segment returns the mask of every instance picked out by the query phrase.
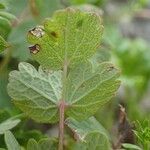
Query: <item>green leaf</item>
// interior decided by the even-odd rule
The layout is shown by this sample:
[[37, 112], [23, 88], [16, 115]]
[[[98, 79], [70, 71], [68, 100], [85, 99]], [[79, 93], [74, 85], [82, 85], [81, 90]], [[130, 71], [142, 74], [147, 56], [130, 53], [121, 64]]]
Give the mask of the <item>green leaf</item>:
[[[40, 150], [38, 147], [38, 143], [33, 139], [30, 139], [27, 144], [27, 150]], [[43, 148], [43, 150], [44, 150], [44, 149]]]
[[147, 147], [147, 145], [150, 145], [150, 121], [147, 119], [145, 119], [141, 121], [136, 121], [136, 132], [134, 129], [134, 134], [135, 134], [139, 142], [143, 147]]
[[58, 104], [61, 97], [62, 84], [61, 83], [61, 71], [51, 72], [53, 73], [44, 72], [40, 67], [38, 71], [30, 64], [24, 62], [19, 64], [19, 71], [12, 71], [9, 76], [8, 92], [10, 96], [14, 99], [14, 103], [23, 111], [29, 116], [32, 118], [37, 121], [44, 122], [56, 122], [58, 119], [58, 108], [57, 104]]
[[10, 131], [6, 131], [4, 135], [6, 146], [7, 144], [7, 149], [10, 150], [21, 150], [21, 148], [14, 136]]
[[66, 121], [66, 123], [71, 129], [79, 140], [79, 141], [75, 146], [73, 149], [76, 150], [107, 150], [111, 149], [110, 146], [109, 137], [107, 132], [99, 122], [93, 117], [90, 118], [81, 122], [79, 122], [72, 118], [68, 118]]
[[4, 40], [2, 36], [0, 34], [0, 52], [1, 52], [8, 47], [8, 43]]
[[78, 120], [81, 120], [87, 118], [91, 116], [102, 106], [106, 103], [113, 97], [117, 90], [120, 84], [120, 81], [118, 80], [117, 79], [119, 75], [119, 71], [111, 64], [107, 62], [102, 62], [104, 63], [100, 63], [97, 67], [92, 67], [92, 63], [84, 63], [79, 65], [71, 70], [68, 76], [67, 87], [66, 99], [69, 106], [66, 112], [67, 115], [74, 118]]
[[27, 140], [25, 139], [36, 139], [34, 140], [38, 141], [42, 138], [46, 138], [47, 136], [48, 135], [44, 135], [40, 130], [36, 129], [24, 130], [22, 127], [21, 129], [16, 132], [15, 132], [17, 136], [18, 136], [20, 141], [22, 141], [22, 143], [26, 143]]
[[8, 110], [6, 109], [0, 109], [0, 122], [2, 122], [6, 120], [11, 117], [11, 116]]
[[5, 5], [1, 3], [0, 4], [0, 9], [5, 9]]
[[10, 13], [4, 11], [0, 11], [0, 16], [9, 20], [10, 21], [18, 18], [15, 17], [15, 16]]
[[[29, 116], [33, 119], [39, 122], [58, 122], [58, 105], [61, 98], [62, 90], [62, 86], [61, 79], [62, 71], [55, 71], [50, 73], [42, 71], [41, 66], [38, 71], [31, 65], [27, 63], [19, 63], [19, 71], [12, 71], [9, 76], [8, 93], [13, 99], [14, 103], [23, 111]], [[92, 68], [91, 63], [85, 63], [78, 66], [71, 70], [68, 76], [67, 83], [66, 103], [69, 106], [66, 110], [66, 115], [78, 119], [83, 119], [87, 118], [95, 113], [98, 109], [112, 98], [118, 88], [120, 83], [117, 79], [119, 74], [118, 70], [112, 66], [112, 64], [106, 62], [99, 64], [96, 68]]]
[[40, 150], [51, 150], [49, 149], [53, 150], [57, 150], [58, 144], [57, 140], [55, 139], [49, 138], [45, 138], [47, 139], [42, 139], [38, 142]]
[[133, 144], [127, 143], [125, 143], [121, 145], [124, 147], [124, 148], [134, 150], [134, 149], [137, 150], [143, 150], [138, 146]]
[[11, 25], [9, 20], [0, 16], [0, 35], [6, 39], [7, 38], [9, 33], [10, 33], [11, 29]]
[[46, 139], [42, 139], [37, 143], [34, 139], [30, 139], [28, 142], [27, 146], [27, 150], [57, 150], [57, 143], [58, 145], [57, 140], [50, 138], [44, 138]]
[[94, 13], [81, 12], [81, 11], [76, 9], [70, 8], [69, 8], [55, 12], [51, 19], [46, 19], [43, 26], [38, 26], [28, 32], [28, 39], [29, 43], [34, 45], [30, 48], [33, 57], [43, 66], [47, 68], [62, 68], [65, 59], [70, 64], [68, 65], [73, 65], [82, 61], [86, 61], [89, 57], [93, 55], [100, 43], [103, 27], [101, 24], [101, 20], [99, 16]]
[[19, 124], [21, 120], [19, 119], [9, 118], [8, 120], [4, 121], [1, 123], [0, 124], [0, 134], [4, 134], [7, 130], [9, 130], [13, 128]]

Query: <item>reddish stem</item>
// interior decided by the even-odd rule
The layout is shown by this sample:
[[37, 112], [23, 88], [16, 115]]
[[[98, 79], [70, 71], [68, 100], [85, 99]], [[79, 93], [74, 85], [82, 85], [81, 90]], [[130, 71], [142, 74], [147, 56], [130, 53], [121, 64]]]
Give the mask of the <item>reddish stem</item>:
[[63, 99], [61, 102], [60, 100], [59, 111], [59, 145], [58, 150], [63, 150], [63, 146], [64, 136], [64, 118], [65, 106], [65, 102]]

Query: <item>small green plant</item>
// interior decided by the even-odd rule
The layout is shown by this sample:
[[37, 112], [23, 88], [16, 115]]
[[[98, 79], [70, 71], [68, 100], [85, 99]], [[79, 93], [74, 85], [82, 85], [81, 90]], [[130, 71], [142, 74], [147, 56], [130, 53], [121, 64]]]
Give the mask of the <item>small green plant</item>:
[[[59, 123], [59, 133], [58, 140], [46, 139], [38, 142], [33, 139], [30, 139], [27, 145], [27, 150], [36, 150], [43, 149], [41, 150], [56, 149], [63, 150], [64, 146], [66, 147], [64, 140], [64, 126], [66, 125], [71, 129], [78, 140], [71, 147], [71, 149], [78, 150], [82, 149], [91, 150], [110, 150], [111, 145], [110, 145], [108, 133], [105, 130], [93, 116], [97, 111], [101, 107], [113, 97], [117, 90], [120, 84], [119, 78], [119, 72], [110, 62], [94, 61], [96, 50], [100, 45], [103, 29], [102, 22], [100, 16], [94, 13], [83, 12], [77, 9], [69, 8], [55, 12], [51, 19], [46, 19], [42, 25], [36, 27], [28, 32], [27, 37], [28, 41], [31, 45], [29, 48], [32, 56], [40, 65], [37, 71], [31, 64], [22, 61], [19, 65], [19, 71], [12, 71], [9, 76], [8, 92], [16, 106], [22, 110], [27, 116], [38, 122], [45, 123]], [[19, 145], [10, 131], [5, 131], [5, 139], [8, 150], [12, 150], [21, 149]], [[12, 143], [14, 148], [10, 148]]]
[[146, 150], [150, 149], [150, 121], [146, 119], [142, 122], [137, 121], [136, 127], [137, 127], [135, 131], [134, 132], [137, 137], [139, 142], [143, 148], [145, 150]]

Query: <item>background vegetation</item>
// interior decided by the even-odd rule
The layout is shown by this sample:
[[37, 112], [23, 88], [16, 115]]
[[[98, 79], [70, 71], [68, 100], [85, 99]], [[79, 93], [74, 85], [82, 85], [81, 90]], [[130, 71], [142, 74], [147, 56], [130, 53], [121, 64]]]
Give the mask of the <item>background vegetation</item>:
[[[54, 11], [65, 7], [72, 6], [87, 10], [93, 10], [103, 17], [104, 33], [102, 41], [102, 45], [99, 51], [102, 54], [97, 57], [97, 61], [106, 60], [111, 60], [122, 72], [121, 77], [122, 84], [117, 94], [112, 101], [103, 107], [103, 109], [99, 110], [95, 116], [100, 123], [108, 130], [114, 149], [120, 148], [121, 143], [131, 143], [135, 145], [122, 145], [126, 149], [136, 149], [135, 147], [131, 148], [131, 146], [138, 145], [141, 149], [150, 150], [150, 74], [150, 1], [148, 0], [71, 0], [0, 0], [0, 35], [9, 43], [6, 50], [0, 54], [0, 123], [9, 118], [21, 118], [21, 122], [15, 122], [17, 125], [12, 131], [19, 143], [23, 146], [25, 146], [29, 138], [33, 138], [38, 141], [43, 137], [52, 136], [57, 136], [57, 126], [45, 124], [38, 124], [22, 115], [20, 111], [11, 103], [11, 100], [7, 93], [8, 73], [12, 70], [17, 69], [18, 63], [21, 61], [29, 62], [38, 68], [38, 64], [32, 60], [28, 47], [29, 46], [26, 40], [26, 35], [29, 29], [32, 29], [36, 24], [40, 24], [46, 17], [50, 17]], [[5, 147], [4, 137], [0, 134], [0, 147]]]

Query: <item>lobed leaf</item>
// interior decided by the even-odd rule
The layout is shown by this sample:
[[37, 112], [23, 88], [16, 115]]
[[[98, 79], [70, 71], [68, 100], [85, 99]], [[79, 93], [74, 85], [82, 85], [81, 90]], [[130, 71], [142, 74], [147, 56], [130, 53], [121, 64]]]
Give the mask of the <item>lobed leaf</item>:
[[101, 20], [99, 16], [94, 13], [90, 13], [79, 11], [81, 10], [71, 8], [67, 8], [67, 9], [56, 11], [54, 15], [53, 15], [51, 19], [46, 19], [43, 26], [38, 26], [34, 28], [35, 29], [29, 31], [28, 36], [28, 42], [34, 45], [30, 47], [30, 50], [33, 57], [43, 66], [47, 68], [52, 68], [56, 69], [58, 68], [62, 68], [65, 59], [71, 65], [73, 65], [82, 61], [86, 61], [89, 57], [93, 55], [100, 43], [103, 27], [101, 24]]
[[19, 71], [12, 71], [9, 75], [8, 93], [13, 99], [15, 104], [23, 111], [29, 116], [33, 119], [42, 122], [56, 122], [58, 119], [58, 114], [57, 116], [58, 111], [57, 104], [61, 98], [62, 85], [61, 82], [61, 71], [56, 71], [51, 73], [47, 73], [42, 70], [43, 69], [39, 68], [38, 72], [33, 66], [27, 63], [24, 62], [19, 64]]
[[93, 117], [89, 118], [89, 119], [79, 122], [72, 118], [68, 118], [66, 121], [66, 123], [71, 129], [78, 138], [79, 141], [75, 145], [73, 148], [73, 150], [106, 150], [112, 149], [111, 148], [109, 140], [109, 137], [107, 132], [99, 122]]
[[[58, 108], [62, 93], [62, 85], [61, 81], [62, 77], [62, 71], [55, 71], [50, 73], [42, 71], [41, 66], [38, 71], [31, 65], [27, 63], [19, 63], [19, 71], [12, 71], [9, 76], [8, 93], [12, 98], [15, 104], [24, 112], [33, 119], [39, 122], [58, 122]], [[117, 69], [112, 66], [112, 64], [105, 62], [101, 63], [95, 68], [93, 68], [91, 62], [87, 63], [84, 63], [70, 70], [67, 79], [66, 87], [67, 87], [65, 98], [66, 104], [68, 106], [66, 109], [66, 116], [72, 117], [81, 120], [93, 115], [99, 108], [111, 99], [119, 87], [120, 81], [117, 80], [119, 73]]]
[[120, 81], [116, 79], [118, 78], [120, 73], [119, 72], [113, 65], [107, 62], [104, 62], [99, 64], [98, 63], [97, 67], [92, 67], [92, 63], [84, 63], [78, 66], [71, 70], [68, 76], [67, 87], [66, 99], [69, 106], [66, 112], [67, 115], [72, 117], [78, 120], [81, 120], [89, 117], [93, 115], [97, 110], [111, 99], [114, 95], [119, 87], [120, 83]]

